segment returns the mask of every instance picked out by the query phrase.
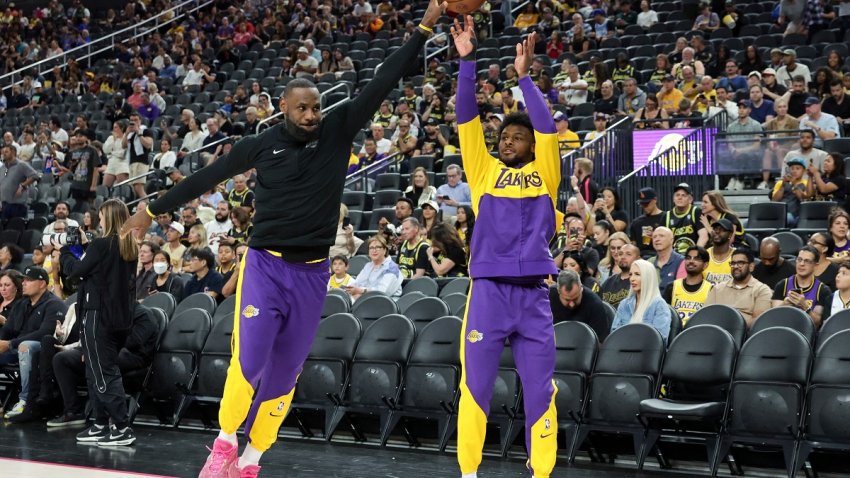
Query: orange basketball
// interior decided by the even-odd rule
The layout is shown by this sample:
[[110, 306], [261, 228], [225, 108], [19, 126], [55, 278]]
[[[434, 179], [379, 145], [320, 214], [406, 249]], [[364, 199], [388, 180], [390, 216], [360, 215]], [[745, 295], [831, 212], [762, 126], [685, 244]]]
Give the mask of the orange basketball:
[[451, 15], [461, 15], [470, 14], [481, 6], [485, 0], [445, 0], [447, 3], [447, 12]]

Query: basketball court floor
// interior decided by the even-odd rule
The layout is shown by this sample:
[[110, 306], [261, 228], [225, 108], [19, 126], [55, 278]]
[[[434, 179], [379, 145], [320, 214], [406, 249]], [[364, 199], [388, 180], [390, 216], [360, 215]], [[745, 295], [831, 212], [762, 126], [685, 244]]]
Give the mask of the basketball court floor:
[[[47, 431], [43, 423], [12, 425], [0, 425], [0, 477], [5, 478], [133, 478], [168, 477], [195, 478], [208, 453], [205, 446], [210, 445], [215, 435], [210, 432], [179, 431], [139, 426], [134, 428], [138, 438], [135, 445], [118, 449], [109, 449], [75, 443], [74, 439], [77, 429]], [[454, 455], [403, 449], [368, 447], [318, 441], [282, 439], [263, 458], [262, 477], [281, 478], [450, 478], [459, 476]], [[674, 478], [701, 475], [653, 471], [639, 473], [632, 468], [595, 465], [566, 466], [560, 459], [553, 477], [606, 478], [653, 476]], [[528, 478], [523, 459], [518, 458], [504, 460], [486, 457], [479, 473], [480, 478]]]

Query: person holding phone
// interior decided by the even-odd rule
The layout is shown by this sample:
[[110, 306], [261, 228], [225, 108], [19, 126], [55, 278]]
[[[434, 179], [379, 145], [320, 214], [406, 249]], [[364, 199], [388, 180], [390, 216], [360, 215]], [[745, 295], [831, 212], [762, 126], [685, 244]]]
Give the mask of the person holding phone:
[[329, 257], [342, 256], [349, 258], [355, 255], [363, 243], [363, 240], [354, 235], [354, 228], [351, 224], [348, 207], [344, 204], [340, 204], [340, 213], [334, 245], [329, 249]]
[[462, 180], [463, 172], [460, 166], [453, 164], [446, 167], [446, 183], [437, 188], [437, 199], [444, 218], [448, 219], [457, 215], [458, 207], [471, 205], [471, 193], [468, 184]]
[[823, 305], [832, 293], [829, 287], [815, 277], [815, 268], [821, 257], [820, 251], [813, 246], [805, 245], [798, 253], [795, 266], [796, 274], [779, 282], [774, 289], [772, 297], [772, 307], [791, 306], [804, 311], [812, 320], [816, 328], [820, 327], [822, 321]]

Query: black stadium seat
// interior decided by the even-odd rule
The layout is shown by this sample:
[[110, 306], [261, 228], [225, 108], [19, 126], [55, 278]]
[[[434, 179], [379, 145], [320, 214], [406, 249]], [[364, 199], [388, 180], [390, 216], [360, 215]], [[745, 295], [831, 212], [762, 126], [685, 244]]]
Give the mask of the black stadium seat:
[[438, 285], [436, 281], [429, 277], [420, 277], [411, 280], [403, 286], [402, 295], [406, 294], [413, 291], [418, 291], [429, 297], [437, 297], [438, 293]]
[[387, 315], [398, 313], [397, 304], [390, 298], [385, 295], [375, 295], [367, 297], [362, 297], [355, 302], [351, 313], [360, 320], [365, 329], [375, 321]]
[[325, 298], [321, 316], [323, 319], [335, 314], [350, 312], [350, 302], [335, 294], [328, 294]]
[[816, 350], [830, 337], [842, 331], [850, 329], [850, 310], [846, 309], [831, 316], [825, 321], [822, 324], [817, 336], [817, 346]]
[[[411, 321], [402, 316], [394, 315], [379, 319], [366, 330], [357, 347], [351, 367], [350, 377], [343, 394], [332, 396], [337, 406], [327, 430], [327, 440], [331, 439], [341, 421], [350, 414], [369, 415], [376, 415], [380, 417], [380, 430], [384, 430], [389, 420], [391, 412], [386, 405], [398, 402], [404, 375], [404, 365], [408, 359], [415, 335], [415, 327]], [[350, 428], [358, 441], [365, 441], [365, 435], [355, 423], [349, 419]]]
[[173, 315], [178, 315], [187, 310], [195, 308], [200, 309], [211, 315], [215, 312], [216, 306], [216, 300], [206, 294], [201, 292], [193, 294], [183, 299], [177, 306]]
[[728, 420], [721, 438], [717, 462], [725, 457], [733, 443], [746, 443], [781, 446], [789, 478], [794, 475], [795, 454], [809, 373], [813, 353], [809, 341], [797, 331], [784, 327], [773, 327], [755, 333], [749, 338], [740, 351], [731, 388]]
[[174, 298], [171, 294], [163, 292], [159, 292], [145, 298], [141, 303], [147, 307], [153, 307], [164, 311], [169, 321], [173, 316], [177, 305]]
[[787, 306], [782, 306], [769, 309], [760, 315], [752, 325], [750, 332], [751, 336], [761, 331], [769, 328], [784, 327], [796, 331], [806, 338], [812, 348], [815, 346], [815, 341], [817, 333], [814, 323], [808, 315], [799, 308]]
[[736, 310], [731, 307], [721, 304], [713, 304], [702, 308], [693, 314], [685, 326], [685, 330], [700, 325], [713, 325], [717, 326], [731, 334], [737, 346], [740, 347], [743, 343], [747, 333], [747, 325], [742, 315]]
[[404, 315], [413, 321], [417, 326], [417, 331], [429, 322], [441, 317], [452, 314], [443, 300], [436, 297], [424, 297], [415, 302], [404, 311]]
[[754, 203], [749, 205], [748, 221], [746, 227], [746, 231], [757, 236], [765, 235], [770, 235], [778, 231], [786, 228], [786, 204], [781, 202], [763, 202], [761, 203]]
[[[417, 336], [405, 372], [405, 376], [400, 398], [397, 403], [389, 402], [388, 407], [392, 410], [388, 425], [384, 428], [381, 443], [385, 445], [390, 435], [400, 421], [408, 417], [424, 419], [436, 419], [438, 427], [437, 436], [439, 440], [438, 449], [443, 451], [456, 422], [456, 408], [459, 395], [460, 367], [460, 359], [459, 355], [462, 323], [457, 317], [442, 317], [428, 324]], [[413, 447], [418, 444], [415, 435], [405, 434]]]
[[587, 384], [593, 369], [598, 350], [598, 340], [594, 331], [586, 324], [574, 320], [555, 324], [554, 330], [555, 334], [556, 354], [555, 372], [553, 378], [558, 389], [555, 402], [558, 413], [559, 428], [565, 435], [565, 450], [571, 450], [586, 401], [587, 389]]
[[[212, 403], [218, 403], [223, 395], [224, 386], [231, 357], [232, 336], [234, 325], [234, 314], [231, 312], [214, 324], [206, 340], [199, 359], [196, 386], [193, 390], [191, 395], [187, 395], [186, 402], [182, 408], [184, 414], [193, 402]], [[211, 425], [212, 423], [207, 414], [203, 414], [205, 424]], [[182, 416], [177, 416], [177, 424]]]
[[426, 297], [422, 292], [418, 291], [411, 291], [410, 293], [404, 294], [396, 301], [399, 310], [403, 315], [407, 309], [417, 301]]
[[[723, 418], [727, 407], [728, 389], [738, 351], [738, 346], [730, 333], [715, 325], [695, 325], [687, 328], [670, 344], [661, 373], [662, 383], [666, 383], [665, 397], [642, 400], [640, 404], [640, 415], [647, 424], [647, 433], [637, 468], [642, 469], [645, 458], [652, 450], [662, 433], [677, 435], [693, 435], [704, 440], [708, 454], [708, 464], [713, 475], [717, 465], [716, 453]], [[701, 434], [690, 433], [698, 429]]]

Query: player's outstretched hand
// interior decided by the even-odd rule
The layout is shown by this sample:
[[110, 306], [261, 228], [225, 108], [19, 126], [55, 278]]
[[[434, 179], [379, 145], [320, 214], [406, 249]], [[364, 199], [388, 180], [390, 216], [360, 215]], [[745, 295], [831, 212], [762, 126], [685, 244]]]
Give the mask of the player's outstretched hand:
[[537, 41], [537, 33], [536, 31], [529, 34], [526, 39], [516, 45], [516, 57], [514, 65], [520, 79], [528, 75], [528, 72], [533, 60], [534, 52], [534, 48]]
[[146, 210], [140, 210], [127, 220], [121, 230], [120, 237], [124, 237], [131, 232], [137, 240], [142, 240], [152, 223], [152, 219]]
[[474, 30], [474, 22], [471, 15], [467, 15], [465, 18], [465, 23], [463, 27], [460, 24], [457, 18], [454, 19], [454, 24], [451, 28], [451, 32], [454, 42], [456, 48], [460, 57], [462, 58], [467, 56], [474, 52], [476, 47], [476, 36]]
[[440, 0], [430, 0], [428, 7], [420, 23], [428, 28], [433, 28], [439, 18], [443, 14], [448, 4], [444, 1], [440, 2]]

